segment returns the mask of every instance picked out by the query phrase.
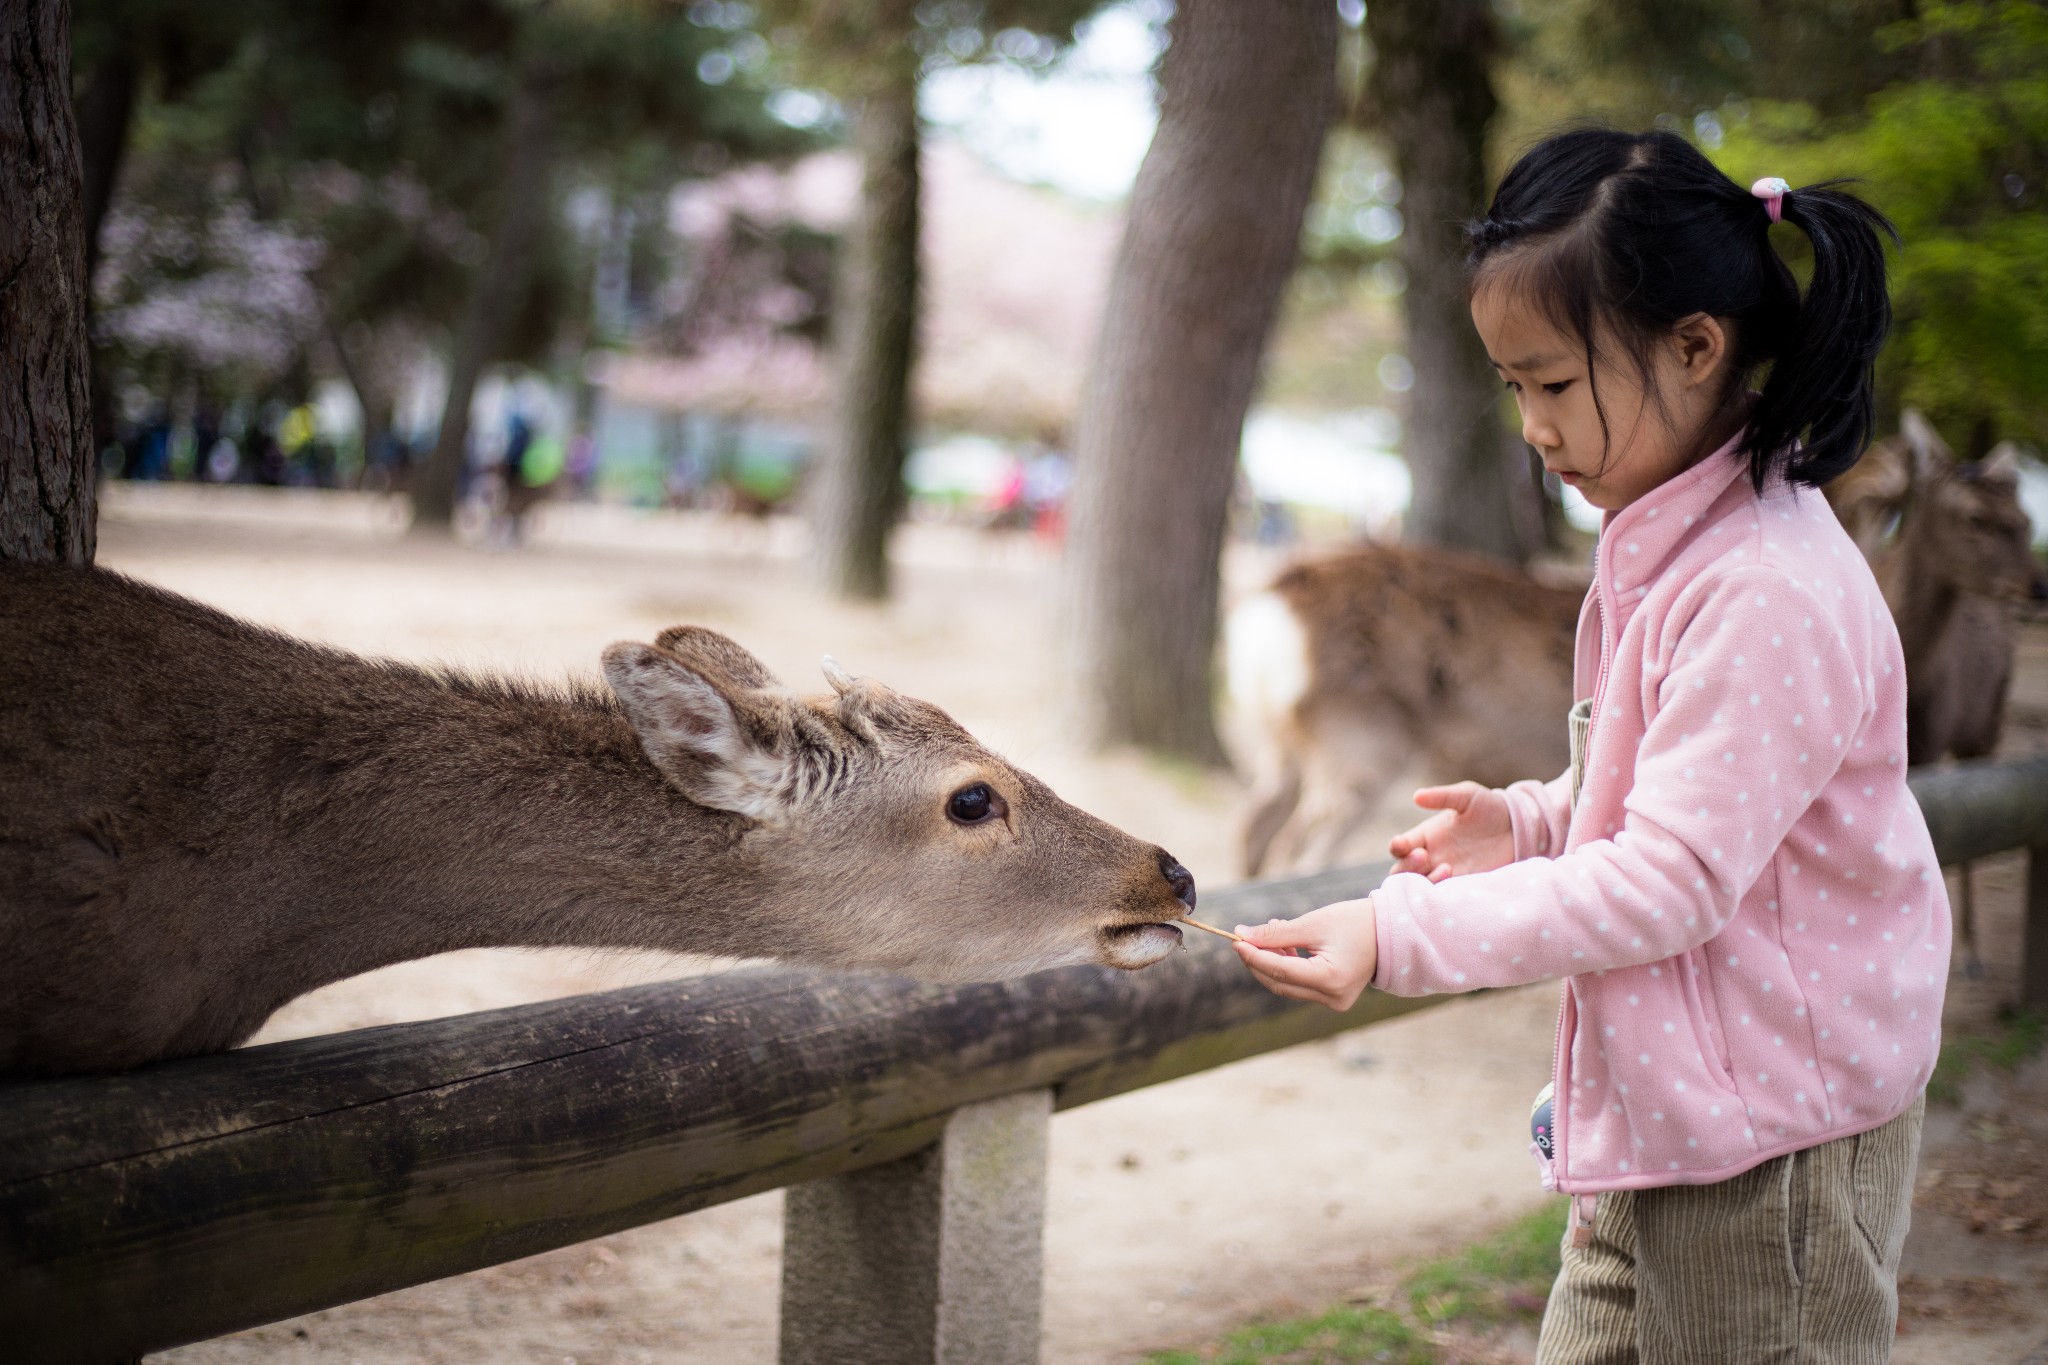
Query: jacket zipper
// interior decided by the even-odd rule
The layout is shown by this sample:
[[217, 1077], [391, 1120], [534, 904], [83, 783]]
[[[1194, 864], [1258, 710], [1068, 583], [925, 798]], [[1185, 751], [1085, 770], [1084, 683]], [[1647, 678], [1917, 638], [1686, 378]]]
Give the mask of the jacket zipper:
[[[1571, 1092], [1565, 1070], [1567, 1015], [1574, 1017], [1571, 982], [1568, 976], [1561, 984], [1561, 995], [1553, 1055], [1553, 1180], [1561, 1191], [1567, 1169], [1568, 1119]], [[1600, 657], [1591, 698], [1592, 704], [1585, 744], [1586, 761], [1590, 764], [1592, 732], [1598, 718], [1612, 654], [1608, 638], [1608, 614], [1604, 608], [1605, 555], [1609, 537], [1603, 534], [1595, 546], [1595, 572], [1592, 601], [1600, 637]]]

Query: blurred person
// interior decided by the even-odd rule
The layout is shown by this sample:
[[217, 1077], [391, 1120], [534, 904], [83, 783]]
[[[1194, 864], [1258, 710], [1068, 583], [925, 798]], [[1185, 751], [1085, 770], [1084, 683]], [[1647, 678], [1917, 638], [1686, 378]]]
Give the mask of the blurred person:
[[284, 460], [285, 472], [284, 481], [301, 486], [315, 483], [317, 471], [314, 450], [317, 434], [316, 416], [310, 404], [302, 402], [286, 411], [278, 428], [277, 441]]
[[594, 434], [586, 428], [575, 432], [570, 439], [565, 460], [565, 471], [570, 489], [577, 499], [587, 499], [594, 494], [598, 465], [598, 445]]
[[1070, 458], [1057, 450], [1044, 450], [1035, 455], [1024, 464], [1022, 496], [1030, 511], [1033, 532], [1043, 539], [1056, 542], [1063, 538], [1065, 503], [1072, 484], [1072, 468]]
[[223, 434], [215, 439], [208, 448], [199, 475], [204, 481], [221, 484], [238, 482], [242, 474], [242, 462], [239, 449], [231, 437]]

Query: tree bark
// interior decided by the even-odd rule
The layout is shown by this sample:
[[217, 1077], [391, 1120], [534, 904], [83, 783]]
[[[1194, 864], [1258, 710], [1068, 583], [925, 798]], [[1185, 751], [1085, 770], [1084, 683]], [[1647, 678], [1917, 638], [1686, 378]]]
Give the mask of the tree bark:
[[1468, 315], [1462, 222], [1482, 213], [1488, 201], [1485, 150], [1488, 129], [1498, 107], [1489, 68], [1497, 43], [1488, 0], [1374, 0], [1366, 9], [1366, 32], [1374, 53], [1366, 91], [1371, 124], [1385, 139], [1402, 183], [1404, 228], [1399, 250], [1408, 280], [1403, 300], [1414, 379], [1408, 398], [1404, 448], [1415, 491], [1405, 527], [1409, 538], [1519, 562], [1530, 549], [1517, 526], [1516, 489], [1529, 483], [1509, 462], [1527, 460], [1522, 445], [1500, 420], [1501, 387]]
[[1267, 338], [1293, 265], [1335, 92], [1336, 8], [1322, 0], [1182, 0], [1161, 66], [1161, 119], [1135, 184], [1079, 416], [1064, 591], [1069, 662], [1082, 731], [1097, 742], [1134, 743], [1211, 764], [1224, 761], [1211, 709], [1221, 550], [1245, 417]]
[[72, 102], [69, 6], [66, 0], [11, 0], [0, 9], [0, 113], [0, 559], [90, 563], [96, 546], [79, 141]]
[[846, 243], [835, 319], [838, 384], [836, 427], [808, 499], [816, 576], [827, 590], [851, 600], [880, 600], [889, 592], [888, 538], [904, 502], [902, 477], [910, 435], [910, 397], [919, 307], [920, 157], [916, 63], [907, 32], [889, 51], [855, 115], [855, 140], [863, 167], [859, 214]]
[[506, 110], [503, 198], [486, 262], [475, 283], [453, 345], [448, 388], [436, 444], [420, 471], [413, 491], [413, 526], [416, 530], [444, 531], [452, 525], [467, 457], [471, 404], [482, 373], [497, 352], [524, 299], [538, 255], [547, 208], [551, 136], [554, 113], [554, 78], [542, 64], [529, 63], [517, 73], [517, 83]]

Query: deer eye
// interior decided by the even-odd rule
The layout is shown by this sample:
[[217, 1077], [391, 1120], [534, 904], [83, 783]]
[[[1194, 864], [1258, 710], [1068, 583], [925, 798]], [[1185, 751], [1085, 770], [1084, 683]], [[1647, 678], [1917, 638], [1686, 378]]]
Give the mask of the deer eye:
[[1003, 813], [1004, 807], [1000, 797], [985, 783], [975, 783], [954, 794], [949, 800], [947, 812], [951, 820], [964, 825], [978, 824]]

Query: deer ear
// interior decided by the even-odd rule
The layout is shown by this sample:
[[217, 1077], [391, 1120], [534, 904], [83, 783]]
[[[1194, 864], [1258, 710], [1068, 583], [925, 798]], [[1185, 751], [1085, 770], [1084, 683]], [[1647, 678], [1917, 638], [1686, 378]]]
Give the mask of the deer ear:
[[[604, 650], [604, 675], [623, 705], [649, 759], [675, 787], [699, 804], [773, 822], [785, 812], [791, 764], [776, 739], [778, 729], [768, 701], [746, 686], [734, 686], [712, 669], [692, 667], [667, 649], [623, 641]], [[701, 632], [728, 645], [723, 636]]]
[[871, 679], [855, 677], [829, 655], [821, 658], [821, 669], [836, 695], [836, 714], [841, 724], [858, 737], [870, 743], [877, 741], [879, 727], [887, 725], [900, 708], [900, 695], [886, 685]]
[[1925, 485], [1953, 463], [1953, 454], [1933, 426], [1917, 408], [1907, 407], [1901, 412], [1901, 431], [1907, 441], [1912, 454], [1912, 481], [1916, 486]]
[[1983, 459], [1979, 467], [1978, 476], [1980, 480], [2012, 484], [2016, 485], [2020, 477], [2017, 444], [2007, 441], [1999, 444]]
[[700, 626], [680, 625], [666, 629], [656, 636], [655, 644], [695, 671], [722, 677], [741, 687], [760, 689], [778, 687], [780, 683], [759, 659], [739, 644], [718, 632]]

